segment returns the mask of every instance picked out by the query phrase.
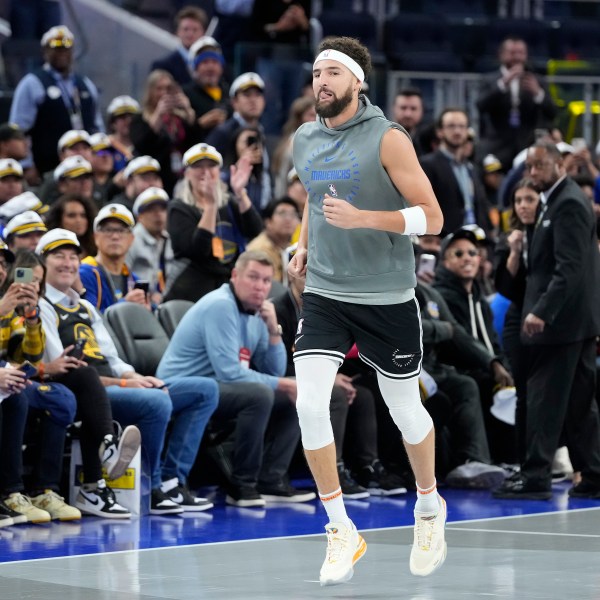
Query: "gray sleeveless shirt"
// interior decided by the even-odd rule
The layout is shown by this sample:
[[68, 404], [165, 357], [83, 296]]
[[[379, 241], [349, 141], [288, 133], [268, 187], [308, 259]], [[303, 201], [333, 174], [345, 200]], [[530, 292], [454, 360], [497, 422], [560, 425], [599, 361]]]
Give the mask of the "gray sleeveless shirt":
[[303, 124], [296, 132], [293, 144], [293, 157], [296, 170], [308, 194], [309, 209], [307, 291], [338, 300], [354, 303], [380, 305], [401, 303], [413, 299], [416, 283], [414, 255], [410, 238], [400, 234], [364, 228], [345, 230], [326, 223], [322, 207], [324, 193], [346, 200], [359, 209], [387, 211], [399, 210], [408, 206], [381, 164], [380, 149], [383, 135], [392, 127], [407, 133], [402, 127], [387, 120], [380, 109], [372, 105], [363, 94], [359, 98], [359, 110], [353, 118], [336, 128], [328, 128], [320, 117], [316, 122]]

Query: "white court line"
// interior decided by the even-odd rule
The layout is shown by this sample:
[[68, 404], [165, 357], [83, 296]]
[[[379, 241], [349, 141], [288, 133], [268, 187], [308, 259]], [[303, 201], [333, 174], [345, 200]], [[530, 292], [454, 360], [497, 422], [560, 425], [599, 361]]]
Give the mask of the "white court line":
[[[203, 547], [219, 545], [290, 540], [324, 536], [323, 532], [313, 534], [305, 534], [294, 536], [282, 536], [263, 538], [256, 538], [240, 540], [232, 540], [191, 544], [185, 544], [152, 548], [145, 548], [116, 551], [111, 551], [63, 556], [27, 559], [16, 561], [0, 562], [0, 570], [6, 565], [16, 565], [25, 563], [58, 560], [73, 558], [82, 558], [100, 556], [138, 553], [152, 551], [168, 551], [184, 548]], [[539, 516], [600, 510], [600, 506], [596, 507], [573, 509], [567, 509], [523, 515], [514, 515], [447, 522], [452, 524], [471, 523], [533, 517]], [[406, 529], [413, 529], [412, 525], [362, 529], [361, 532], [371, 532]], [[453, 530], [466, 530], [456, 526]], [[485, 531], [480, 528], [475, 531]]]
[[457, 531], [462, 532], [466, 531], [475, 532], [498, 533], [517, 534], [529, 535], [550, 536], [574, 537], [589, 538], [600, 538], [600, 534], [578, 534], [568, 533], [548, 532], [526, 531], [505, 530], [491, 529], [470, 528], [446, 527], [446, 531]]

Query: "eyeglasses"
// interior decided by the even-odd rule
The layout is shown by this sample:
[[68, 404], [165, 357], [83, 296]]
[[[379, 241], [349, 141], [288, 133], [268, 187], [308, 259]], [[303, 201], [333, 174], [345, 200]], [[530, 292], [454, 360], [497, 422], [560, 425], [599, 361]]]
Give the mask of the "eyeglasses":
[[452, 255], [457, 258], [462, 258], [465, 253], [469, 255], [470, 257], [474, 257], [478, 255], [479, 253], [476, 249], [471, 249], [466, 251], [458, 249], [452, 252]]
[[116, 235], [121, 237], [131, 232], [129, 229], [122, 228], [108, 227], [100, 227], [97, 231], [101, 233], [109, 236]]

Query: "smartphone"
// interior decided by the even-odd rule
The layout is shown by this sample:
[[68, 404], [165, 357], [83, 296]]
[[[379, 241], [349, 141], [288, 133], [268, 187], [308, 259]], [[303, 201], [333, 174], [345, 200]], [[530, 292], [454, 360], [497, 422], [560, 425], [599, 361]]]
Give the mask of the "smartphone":
[[435, 269], [436, 261], [436, 257], [431, 254], [424, 253], [420, 255], [418, 263], [417, 275], [421, 275], [427, 273], [433, 274]]
[[257, 144], [258, 142], [258, 136], [254, 135], [250, 135], [252, 136], [248, 136], [247, 141], [247, 146], [249, 147]]
[[24, 362], [16, 368], [24, 373], [26, 378], [29, 379], [34, 376], [38, 373], [38, 369], [32, 364], [28, 361], [24, 361]]
[[134, 289], [139, 289], [143, 290], [145, 294], [148, 294], [149, 290], [149, 281], [145, 280], [139, 280], [134, 283]]
[[585, 139], [586, 138], [579, 137], [575, 137], [571, 139], [571, 144], [576, 152], [581, 150], [587, 148], [587, 143]]
[[19, 267], [15, 269], [14, 280], [15, 283], [29, 283], [33, 281], [33, 269], [25, 267]]
[[68, 354], [68, 356], [73, 357], [79, 360], [83, 359], [83, 351], [87, 341], [87, 340], [82, 338], [75, 341], [74, 346]]

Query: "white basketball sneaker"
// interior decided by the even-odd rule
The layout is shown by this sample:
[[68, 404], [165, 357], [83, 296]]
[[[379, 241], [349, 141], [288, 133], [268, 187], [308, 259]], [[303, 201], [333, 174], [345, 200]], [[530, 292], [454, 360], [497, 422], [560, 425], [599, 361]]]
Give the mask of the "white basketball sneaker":
[[349, 581], [353, 575], [353, 566], [366, 552], [367, 546], [362, 536], [358, 533], [354, 524], [350, 521], [350, 526], [340, 523], [328, 523], [325, 528], [328, 542], [326, 556], [320, 572], [320, 586], [336, 585]]
[[435, 516], [422, 515], [415, 511], [414, 539], [410, 557], [410, 570], [413, 575], [424, 576], [430, 575], [444, 563], [447, 552], [447, 545], [445, 541], [445, 526], [447, 510], [445, 500], [439, 495], [440, 509]]

